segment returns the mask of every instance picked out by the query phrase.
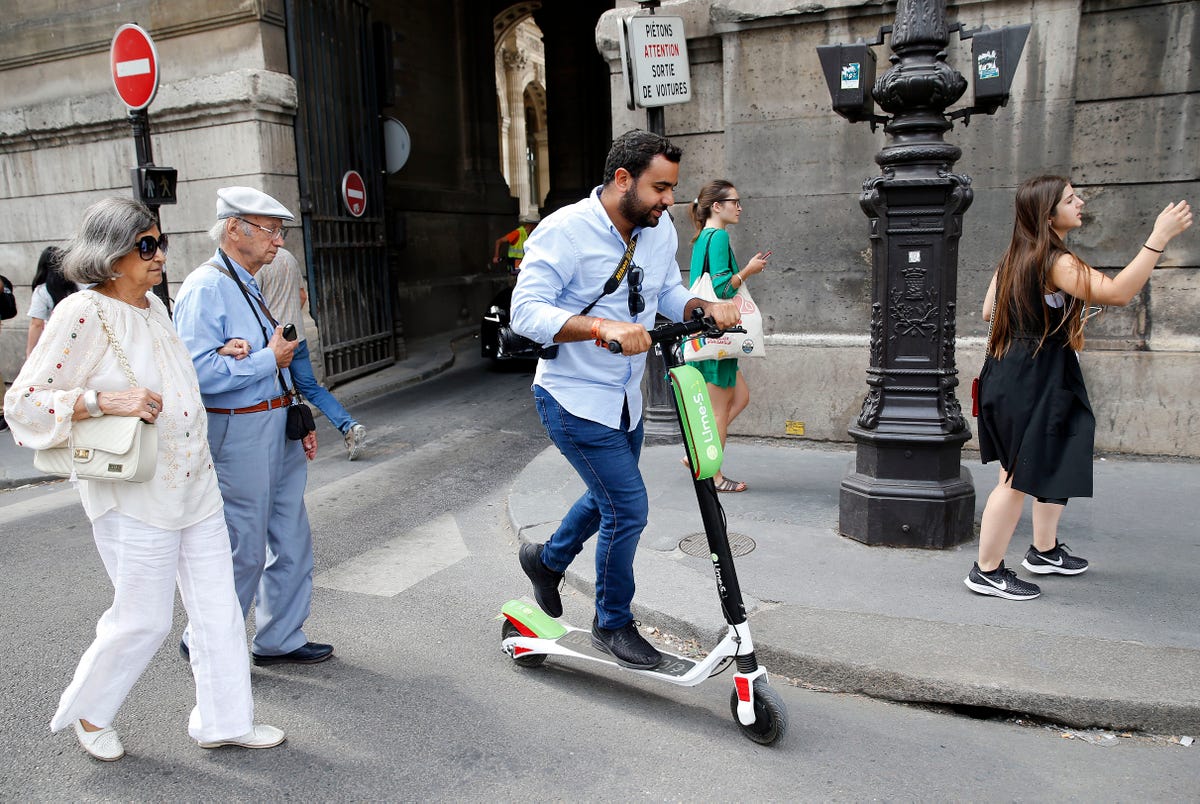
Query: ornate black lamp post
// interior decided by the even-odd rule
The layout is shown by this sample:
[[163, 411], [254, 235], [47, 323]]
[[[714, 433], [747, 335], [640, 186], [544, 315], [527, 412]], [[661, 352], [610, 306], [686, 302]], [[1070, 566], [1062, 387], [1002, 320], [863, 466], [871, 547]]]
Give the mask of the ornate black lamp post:
[[[975, 494], [970, 473], [961, 464], [961, 447], [971, 437], [954, 391], [958, 384], [955, 351], [957, 257], [963, 214], [972, 202], [971, 178], [951, 171], [962, 150], [942, 139], [953, 118], [993, 112], [1004, 104], [1029, 26], [970, 32], [946, 21], [945, 0], [898, 0], [894, 25], [881, 29], [878, 45], [889, 31], [892, 36], [892, 66], [873, 85], [874, 57], [869, 44], [823, 46], [818, 48], [836, 111], [854, 122], [883, 123], [889, 141], [875, 157], [883, 173], [865, 181], [859, 203], [869, 220], [873, 259], [873, 290], [867, 394], [859, 416], [848, 432], [857, 443], [856, 468], [843, 479], [840, 496], [840, 532], [868, 544], [944, 549], [972, 539]], [[945, 62], [949, 33], [955, 29], [964, 39], [972, 36], [976, 106], [947, 114], [946, 110], [964, 94], [968, 81]], [[875, 116], [872, 99], [891, 117]]]

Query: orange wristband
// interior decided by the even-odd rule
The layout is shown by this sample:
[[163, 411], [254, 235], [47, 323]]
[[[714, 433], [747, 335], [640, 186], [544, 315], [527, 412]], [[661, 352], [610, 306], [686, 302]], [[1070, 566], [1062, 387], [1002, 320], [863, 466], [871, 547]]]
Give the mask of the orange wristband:
[[598, 347], [604, 345], [599, 336], [599, 328], [604, 319], [598, 317], [593, 323], [590, 334]]

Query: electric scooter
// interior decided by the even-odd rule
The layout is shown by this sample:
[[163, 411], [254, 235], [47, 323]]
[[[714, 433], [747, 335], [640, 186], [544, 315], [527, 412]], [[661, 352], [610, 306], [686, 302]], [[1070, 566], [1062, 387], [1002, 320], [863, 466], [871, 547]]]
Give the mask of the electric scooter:
[[[593, 646], [590, 630], [573, 627], [548, 616], [537, 606], [521, 600], [510, 600], [502, 606], [502, 649], [519, 667], [539, 667], [549, 655], [587, 660], [681, 686], [696, 686], [736, 662], [730, 711], [743, 734], [758, 744], [769, 745], [778, 740], [786, 731], [787, 711], [781, 696], [769, 686], [766, 669], [758, 664], [728, 539], [725, 518], [712, 478], [721, 466], [722, 451], [704, 378], [697, 369], [684, 363], [681, 347], [698, 336], [713, 338], [740, 331], [740, 327], [722, 331], [697, 308], [689, 322], [664, 324], [650, 331], [651, 339], [664, 358], [673, 392], [675, 407], [692, 471], [694, 484], [715, 575], [718, 597], [729, 628], [723, 640], [700, 661], [664, 652], [662, 664], [648, 671], [622, 667], [611, 655]], [[620, 353], [620, 343], [610, 342], [608, 346], [613, 353]]]

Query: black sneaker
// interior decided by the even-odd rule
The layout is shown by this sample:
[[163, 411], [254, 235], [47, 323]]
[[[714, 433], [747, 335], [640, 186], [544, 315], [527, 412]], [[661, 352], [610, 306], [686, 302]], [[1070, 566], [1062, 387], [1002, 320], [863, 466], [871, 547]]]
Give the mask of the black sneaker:
[[1041, 552], [1031, 545], [1022, 562], [1022, 566], [1029, 571], [1036, 574], [1051, 574], [1076, 575], [1085, 572], [1089, 566], [1089, 562], [1079, 557], [1070, 555], [1065, 544], [1057, 543], [1051, 551]]
[[978, 594], [995, 596], [1012, 600], [1029, 600], [1041, 595], [1040, 587], [1018, 578], [1013, 570], [1006, 568], [1002, 561], [996, 570], [989, 573], [981, 571], [976, 561], [964, 582], [967, 587]]
[[649, 670], [658, 666], [662, 660], [662, 655], [639, 633], [636, 621], [631, 621], [624, 626], [613, 629], [606, 629], [598, 627], [598, 620], [594, 617], [591, 634], [593, 646], [613, 656], [620, 665], [633, 669]]
[[521, 567], [533, 584], [535, 600], [544, 612], [555, 618], [561, 617], [563, 610], [559, 589], [564, 573], [555, 572], [546, 567], [540, 557], [543, 544], [522, 543], [519, 550], [519, 560]]

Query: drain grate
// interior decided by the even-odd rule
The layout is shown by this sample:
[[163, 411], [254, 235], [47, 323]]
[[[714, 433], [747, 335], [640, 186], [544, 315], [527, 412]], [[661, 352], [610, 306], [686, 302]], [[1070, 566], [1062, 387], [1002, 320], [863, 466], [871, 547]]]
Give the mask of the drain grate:
[[[706, 534], [701, 532], [689, 535], [679, 542], [679, 549], [688, 555], [707, 559], [710, 555]], [[747, 555], [757, 547], [753, 539], [742, 534], [730, 533], [728, 535], [732, 556], [737, 557]]]

